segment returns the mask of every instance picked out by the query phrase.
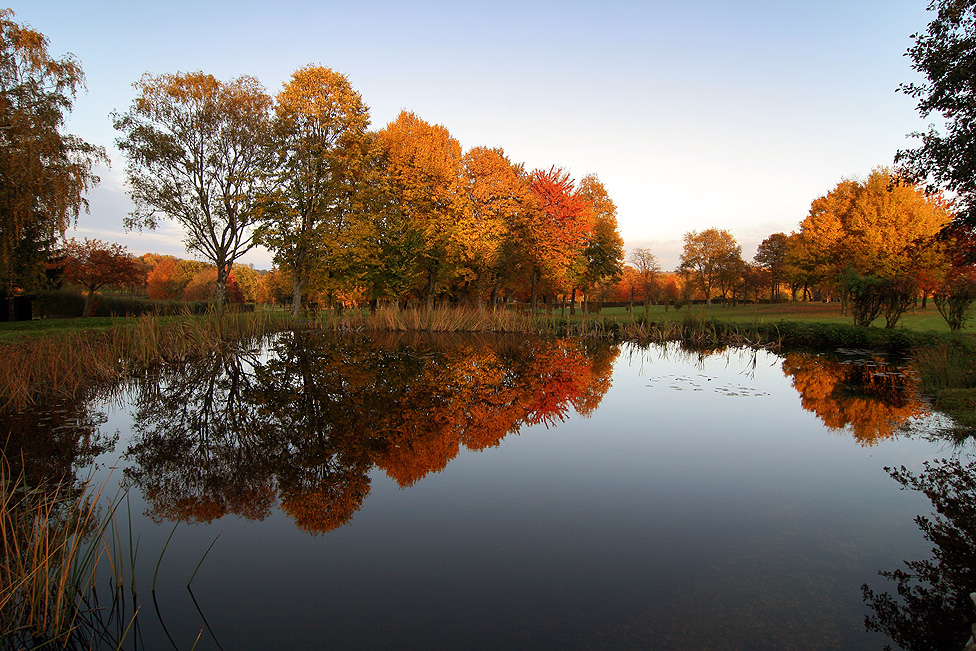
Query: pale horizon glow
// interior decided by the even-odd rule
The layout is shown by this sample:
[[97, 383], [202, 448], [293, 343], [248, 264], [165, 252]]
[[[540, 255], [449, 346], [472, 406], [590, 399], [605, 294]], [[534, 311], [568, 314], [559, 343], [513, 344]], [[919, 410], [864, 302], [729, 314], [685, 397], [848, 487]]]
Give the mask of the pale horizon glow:
[[[173, 2], [154, 4], [36, 0], [14, 4], [15, 19], [48, 36], [52, 55], [75, 54], [86, 72], [88, 92], [79, 95], [66, 130], [109, 150], [112, 167], [99, 172], [103, 182], [89, 194], [91, 214], [82, 214], [70, 235], [123, 242], [132, 253], [158, 252], [187, 257], [179, 228], [168, 222], [155, 231], [125, 232], [122, 219], [133, 209], [124, 189], [124, 160], [115, 148], [110, 112], [126, 110], [135, 95], [131, 85], [143, 75], [202, 70], [225, 80], [245, 74], [257, 77], [273, 96], [296, 69], [311, 62], [345, 73], [371, 110], [372, 128], [381, 128], [404, 109], [448, 128], [466, 150], [476, 146], [502, 147], [511, 160], [533, 168], [565, 167], [577, 179], [590, 172], [598, 174], [618, 208], [618, 224], [628, 249], [648, 247], [667, 270], [676, 267], [685, 232], [716, 227], [731, 231], [750, 260], [760, 242], [771, 233], [795, 231], [813, 201], [846, 177], [866, 177], [874, 167], [891, 165], [896, 151], [913, 145], [907, 133], [926, 129], [913, 100], [895, 89], [918, 78], [904, 52], [930, 19], [923, 0], [826, 1], [800, 4], [755, 0], [732, 3], [709, 0], [674, 3], [512, 1], [460, 2]], [[271, 267], [271, 255], [260, 249], [242, 259], [260, 268]]]

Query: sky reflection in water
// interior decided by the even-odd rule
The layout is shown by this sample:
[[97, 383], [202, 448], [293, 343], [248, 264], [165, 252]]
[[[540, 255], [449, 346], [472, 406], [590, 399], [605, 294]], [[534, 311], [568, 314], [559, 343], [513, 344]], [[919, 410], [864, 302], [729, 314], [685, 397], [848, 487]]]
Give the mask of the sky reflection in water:
[[[646, 349], [586, 343], [390, 336], [374, 343], [303, 335], [282, 335], [267, 353], [217, 360], [143, 379], [109, 415], [102, 432], [120, 431], [121, 441], [102, 461], [119, 459], [131, 485], [131, 510], [151, 517], [134, 521], [145, 571], [150, 576], [175, 519], [193, 524], [177, 530], [160, 566], [157, 595], [163, 622], [182, 649], [191, 647], [206, 618], [210, 627], [196, 648], [256, 648], [772, 648], [881, 649], [884, 637], [864, 632], [861, 583], [885, 588], [876, 575], [930, 551], [911, 518], [932, 508], [921, 494], [901, 490], [883, 469], [947, 455], [944, 445], [899, 431], [909, 417], [924, 418], [924, 409], [907, 374], [870, 362], [736, 350], [701, 355], [672, 346]], [[170, 648], [153, 618], [140, 617], [145, 648]], [[184, 586], [218, 532], [219, 539], [192, 582], [198, 613]]]

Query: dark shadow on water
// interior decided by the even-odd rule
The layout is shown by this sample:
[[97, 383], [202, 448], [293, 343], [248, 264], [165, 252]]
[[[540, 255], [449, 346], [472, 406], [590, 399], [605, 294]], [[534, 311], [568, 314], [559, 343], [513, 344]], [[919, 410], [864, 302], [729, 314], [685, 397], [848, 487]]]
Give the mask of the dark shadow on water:
[[976, 590], [976, 461], [963, 462], [958, 458], [925, 463], [922, 472], [912, 472], [903, 467], [887, 470], [903, 488], [922, 492], [932, 503], [935, 513], [918, 515], [915, 521], [925, 538], [934, 545], [931, 559], [906, 561], [903, 568], [881, 571], [880, 575], [894, 585], [894, 595], [886, 591], [877, 593], [867, 585], [862, 586], [863, 599], [874, 613], [864, 621], [868, 630], [881, 632], [906, 651], [961, 651], [970, 635], [976, 612], [968, 595]]

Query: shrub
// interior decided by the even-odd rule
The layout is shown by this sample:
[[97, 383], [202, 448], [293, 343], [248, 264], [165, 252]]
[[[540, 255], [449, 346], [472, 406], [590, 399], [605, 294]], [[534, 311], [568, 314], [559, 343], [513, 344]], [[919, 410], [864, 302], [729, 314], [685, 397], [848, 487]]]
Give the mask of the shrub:
[[37, 315], [44, 318], [74, 318], [82, 316], [85, 302], [84, 296], [77, 290], [61, 289], [41, 291], [34, 303]]
[[935, 292], [933, 299], [940, 313], [946, 321], [951, 331], [959, 331], [971, 315], [971, 308], [976, 299], [976, 274], [971, 270], [964, 273], [956, 273], [949, 276]]

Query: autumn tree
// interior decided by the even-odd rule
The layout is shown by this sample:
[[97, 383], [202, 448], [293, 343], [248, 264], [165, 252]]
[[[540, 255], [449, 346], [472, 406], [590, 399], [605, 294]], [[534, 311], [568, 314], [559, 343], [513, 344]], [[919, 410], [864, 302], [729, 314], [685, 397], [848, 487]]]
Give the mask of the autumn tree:
[[232, 269], [232, 273], [242, 295], [243, 301], [251, 303], [257, 302], [258, 285], [260, 281], [260, 273], [250, 266], [241, 264], [235, 264]]
[[530, 273], [531, 291], [530, 305], [535, 308], [539, 280], [559, 281], [587, 238], [592, 232], [592, 225], [585, 220], [587, 202], [580, 194], [568, 172], [554, 166], [548, 170], [537, 169], [531, 175], [530, 188], [535, 204], [534, 209], [528, 212], [526, 220], [520, 224], [516, 232]]
[[976, 53], [976, 3], [972, 0], [930, 0], [927, 9], [937, 13], [924, 32], [913, 34], [914, 43], [907, 52], [912, 62], [912, 68], [924, 76], [925, 81], [901, 85], [900, 90], [918, 101], [917, 110], [922, 117], [938, 116], [945, 123], [942, 131], [932, 124], [927, 132], [910, 134], [922, 141], [917, 148], [898, 151], [895, 160], [903, 174], [918, 182], [931, 181], [933, 186], [952, 191], [958, 198], [957, 214], [960, 223], [970, 229], [976, 225], [976, 139], [972, 126], [976, 117], [976, 96], [973, 91], [974, 78], [973, 58]]
[[292, 284], [286, 273], [284, 273], [276, 269], [273, 269], [260, 277], [257, 288], [257, 302], [265, 304], [285, 304], [290, 298], [290, 289]]
[[203, 72], [156, 75], [145, 74], [134, 86], [138, 94], [127, 114], [113, 114], [114, 126], [122, 135], [116, 143], [127, 157], [126, 176], [136, 208], [126, 220], [127, 227], [155, 228], [160, 216], [175, 220], [186, 230], [186, 247], [214, 265], [217, 272], [215, 301], [222, 306], [230, 265], [255, 245], [254, 228], [260, 216], [259, 205], [264, 192], [262, 181], [270, 153], [270, 99], [257, 80], [246, 75], [224, 83]]
[[81, 243], [73, 238], [66, 242], [60, 254], [61, 261], [57, 264], [61, 267], [64, 279], [80, 286], [87, 290], [82, 316], [89, 317], [93, 306], [93, 297], [98, 290], [106, 286], [121, 287], [143, 281], [143, 277], [139, 266], [136, 261], [121, 244], [86, 238]]
[[454, 267], [459, 255], [456, 234], [458, 218], [463, 212], [465, 198], [461, 146], [445, 127], [428, 123], [411, 112], [404, 111], [376, 135], [382, 151], [387, 185], [395, 208], [406, 223], [395, 225], [401, 234], [409, 238], [415, 231], [423, 235], [423, 247], [417, 258], [417, 263], [426, 275], [424, 293], [428, 309], [432, 307], [440, 284]]
[[107, 160], [104, 150], [74, 136], [62, 133], [66, 114], [71, 111], [77, 91], [85, 86], [81, 64], [71, 54], [55, 59], [48, 51], [49, 39], [29, 26], [13, 22], [13, 10], [3, 8], [0, 12], [0, 298], [4, 298], [16, 288], [30, 287], [36, 284], [50, 249], [58, 238], [63, 236], [70, 222], [88, 207], [84, 194], [99, 180], [92, 170], [96, 164]]
[[639, 285], [641, 289], [645, 314], [649, 313], [649, 305], [652, 285], [657, 282], [657, 277], [661, 270], [657, 257], [647, 248], [635, 248], [631, 253], [629, 260], [639, 278]]
[[463, 160], [467, 198], [464, 204], [464, 215], [457, 227], [457, 236], [463, 261], [474, 277], [475, 295], [480, 306], [486, 282], [489, 278], [495, 286], [502, 257], [502, 246], [529, 209], [528, 184], [523, 166], [513, 164], [500, 148], [474, 147], [466, 153]]
[[704, 293], [707, 304], [711, 305], [712, 289], [717, 285], [728, 286], [730, 276], [738, 270], [741, 262], [741, 247], [728, 231], [710, 227], [702, 232], [692, 231], [684, 235], [684, 248], [680, 258], [682, 269], [688, 271]]
[[181, 294], [183, 289], [173, 282], [178, 260], [172, 256], [166, 256], [159, 259], [148, 273], [146, 281], [146, 291], [147, 297], [153, 300], [176, 300]]
[[781, 232], [772, 234], [759, 244], [754, 260], [755, 264], [760, 268], [768, 272], [767, 276], [770, 289], [770, 300], [779, 299], [779, 290], [781, 285], [785, 280], [787, 269], [787, 257], [789, 249], [789, 236]]
[[390, 300], [395, 304], [416, 285], [421, 274], [426, 243], [423, 224], [408, 218], [397, 182], [397, 176], [388, 161], [388, 149], [379, 133], [371, 132], [367, 134], [367, 152], [363, 169], [363, 180], [354, 197], [354, 209], [350, 220], [347, 243], [350, 264], [346, 282], [364, 293], [373, 310], [380, 300]]
[[340, 260], [352, 207], [351, 196], [355, 191], [364, 153], [366, 128], [369, 122], [368, 109], [345, 76], [326, 67], [307, 66], [295, 72], [276, 97], [275, 128], [278, 155], [270, 171], [273, 185], [260, 234], [260, 240], [274, 252], [274, 260], [280, 268], [289, 270], [293, 282], [292, 315], [298, 317], [304, 290], [312, 277], [331, 278], [339, 274]]
[[905, 181], [885, 168], [876, 168], [865, 181], [843, 180], [832, 191], [812, 202], [810, 213], [801, 225], [800, 236], [810, 250], [809, 257], [816, 260], [824, 275], [836, 274], [841, 269], [849, 267], [863, 274], [873, 274], [883, 277], [912, 272], [927, 265], [940, 266], [944, 263], [934, 238], [952, 219], [951, 206], [939, 195], [928, 195], [923, 187]]
[[622, 275], [624, 253], [623, 240], [619, 233], [616, 216], [616, 206], [596, 174], [588, 174], [581, 179], [578, 186], [578, 193], [585, 205], [585, 211], [581, 221], [589, 226], [590, 232], [585, 236], [580, 253], [581, 267], [578, 277], [584, 289], [584, 298], [588, 296], [589, 290], [596, 285], [604, 286], [615, 283]]

